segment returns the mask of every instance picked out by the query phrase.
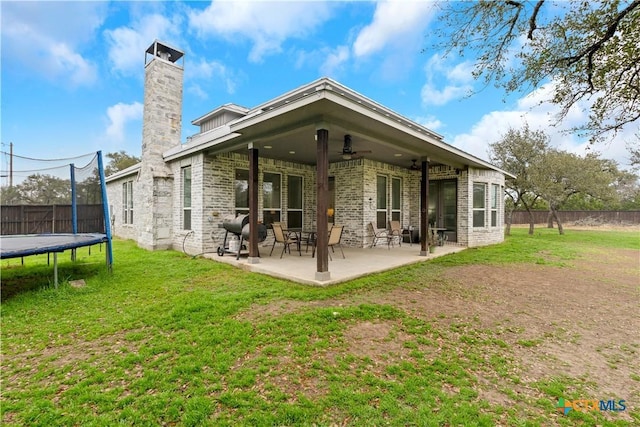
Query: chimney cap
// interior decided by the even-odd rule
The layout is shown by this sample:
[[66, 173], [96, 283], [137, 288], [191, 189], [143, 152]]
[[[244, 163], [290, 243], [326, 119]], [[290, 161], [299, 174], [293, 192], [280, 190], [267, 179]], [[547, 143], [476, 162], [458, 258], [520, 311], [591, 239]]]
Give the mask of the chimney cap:
[[[149, 54], [155, 57], [162, 57], [170, 62], [174, 63], [184, 56], [184, 52], [181, 51], [173, 47], [166, 43], [162, 42], [156, 39], [146, 51], [146, 54]], [[168, 57], [165, 58], [166, 54], [168, 54]], [[159, 55], [161, 54], [165, 54], [164, 56]]]

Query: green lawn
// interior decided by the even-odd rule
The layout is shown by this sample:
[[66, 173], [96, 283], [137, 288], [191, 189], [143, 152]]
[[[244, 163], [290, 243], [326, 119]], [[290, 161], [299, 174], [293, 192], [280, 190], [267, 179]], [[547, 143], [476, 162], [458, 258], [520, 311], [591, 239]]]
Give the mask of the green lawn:
[[[114, 241], [114, 274], [105, 273], [103, 254], [82, 255], [76, 264], [61, 259], [60, 278], [86, 280], [87, 287], [74, 288], [64, 281], [57, 290], [48, 284], [53, 274], [44, 257], [25, 258], [25, 268], [16, 260], [2, 261], [2, 363], [1, 406], [3, 425], [137, 425], [519, 425], [626, 425], [627, 421], [593, 413], [559, 416], [554, 406], [559, 397], [579, 398], [581, 382], [567, 376], [536, 384], [535, 399], [511, 392], [509, 404], [490, 403], [478, 394], [481, 372], [506, 384], [520, 384], [518, 362], [497, 332], [472, 324], [444, 327], [437, 322], [416, 317], [392, 304], [366, 302], [362, 295], [383, 294], [400, 287], [412, 291], [433, 285], [448, 286], [442, 275], [449, 268], [470, 264], [536, 263], [570, 267], [571, 260], [594, 251], [616, 248], [640, 249], [639, 234], [626, 232], [572, 232], [560, 237], [556, 231], [543, 229], [528, 237], [525, 229], [513, 229], [514, 235], [501, 245], [471, 250], [327, 288], [307, 287], [170, 251], [148, 252], [127, 241]], [[374, 361], [351, 347], [345, 334], [356, 324], [387, 324], [399, 345]], [[632, 417], [640, 424], [637, 401]]]

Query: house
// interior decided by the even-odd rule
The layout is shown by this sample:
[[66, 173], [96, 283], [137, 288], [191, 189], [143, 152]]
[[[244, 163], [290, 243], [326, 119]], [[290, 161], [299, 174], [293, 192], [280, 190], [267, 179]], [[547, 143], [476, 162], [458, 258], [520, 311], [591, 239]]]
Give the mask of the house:
[[192, 121], [201, 130], [184, 143], [180, 141], [184, 58], [182, 51], [156, 40], [145, 52], [145, 85], [141, 163], [112, 175], [107, 180], [114, 235], [135, 240], [141, 246], [150, 250], [187, 247], [190, 253], [215, 252], [226, 231], [220, 226], [226, 217], [248, 213], [251, 232], [248, 263], [260, 262], [257, 234], [258, 223], [282, 222], [289, 227], [317, 229], [317, 279], [329, 278], [327, 239], [328, 223], [345, 225], [342, 241], [344, 246], [367, 247], [372, 239], [366, 225], [374, 220], [378, 228], [386, 228], [389, 220], [398, 220], [403, 227], [420, 231], [419, 254], [426, 255], [427, 225], [442, 228], [449, 242], [469, 247], [491, 244], [503, 241], [503, 197], [506, 172], [445, 142], [442, 136], [329, 78], [321, 78], [254, 107], [225, 104]]

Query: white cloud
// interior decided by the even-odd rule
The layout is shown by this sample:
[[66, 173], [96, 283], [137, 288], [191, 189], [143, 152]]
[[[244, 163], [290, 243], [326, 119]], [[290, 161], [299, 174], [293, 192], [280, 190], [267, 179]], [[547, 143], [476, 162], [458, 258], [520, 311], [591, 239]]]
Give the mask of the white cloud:
[[322, 75], [333, 77], [342, 69], [345, 63], [349, 60], [350, 56], [350, 51], [348, 46], [339, 46], [332, 50], [328, 53], [323, 64], [321, 65], [320, 70]]
[[396, 48], [405, 49], [421, 42], [423, 32], [429, 24], [435, 13], [435, 2], [419, 1], [385, 1], [377, 3], [373, 21], [359, 32], [353, 45], [353, 52], [356, 57], [364, 57], [380, 51], [389, 46]]
[[589, 106], [586, 102], [574, 106], [564, 120], [556, 125], [557, 114], [560, 110], [558, 106], [549, 102], [542, 102], [548, 99], [554, 88], [550, 85], [546, 85], [532, 92], [517, 101], [516, 107], [512, 110], [493, 111], [484, 115], [478, 122], [473, 125], [469, 132], [455, 135], [452, 140], [454, 145], [461, 149], [484, 159], [488, 159], [489, 144], [496, 142], [507, 132], [509, 128], [520, 129], [526, 124], [533, 130], [543, 130], [550, 138], [550, 144], [554, 147], [580, 155], [591, 151], [601, 153], [602, 157], [615, 160], [624, 168], [628, 166], [628, 152], [625, 147], [626, 141], [631, 140], [636, 129], [630, 125], [608, 143], [600, 145], [591, 145], [586, 139], [567, 131], [573, 127], [585, 122], [588, 118]]
[[[102, 25], [106, 16], [106, 7], [105, 3], [83, 2], [74, 3], [56, 2], [2, 2], [1, 24], [2, 50], [3, 62], [10, 61], [11, 67], [24, 67], [48, 79], [61, 81], [75, 85], [89, 85], [97, 80], [97, 67], [93, 62], [82, 55], [82, 49], [87, 47], [92, 41], [98, 28]], [[70, 16], [82, 16], [82, 19], [69, 19]]]
[[[234, 94], [239, 80], [235, 73], [222, 63], [218, 61], [211, 61], [201, 60], [187, 68], [187, 76], [186, 80], [190, 81], [197, 80], [205, 81], [210, 85], [212, 81], [220, 81], [225, 87], [227, 94]], [[190, 86], [189, 91], [195, 94], [202, 99], [207, 99], [208, 95], [199, 84], [194, 83]]]
[[125, 74], [136, 73], [140, 71], [144, 53], [154, 40], [158, 39], [165, 42], [169, 42], [177, 37], [177, 31], [179, 31], [181, 18], [175, 14], [171, 19], [157, 13], [144, 15], [139, 19], [132, 22], [130, 26], [125, 26], [110, 30], [105, 31], [105, 36], [109, 47], [108, 56], [114, 70]]
[[245, 2], [212, 1], [210, 5], [204, 10], [192, 10], [188, 13], [189, 19], [189, 26], [201, 37], [220, 35], [230, 40], [248, 39], [253, 45], [249, 54], [249, 60], [253, 62], [260, 62], [264, 56], [280, 52], [282, 43], [292, 36], [300, 38], [310, 34], [330, 17], [330, 3], [322, 2], [265, 2], [261, 1]]
[[467, 60], [452, 66], [449, 64], [453, 61], [442, 58], [439, 54], [434, 54], [427, 62], [425, 66], [426, 82], [421, 91], [421, 98], [424, 105], [443, 105], [454, 99], [458, 99], [467, 95], [472, 91], [472, 83], [473, 79], [472, 74], [473, 65]]
[[106, 130], [106, 134], [111, 143], [117, 143], [124, 142], [126, 126], [129, 122], [141, 120], [143, 116], [143, 106], [140, 102], [136, 102], [129, 104], [119, 103], [108, 108], [107, 113], [109, 124]]
[[428, 129], [433, 130], [431, 131], [436, 131], [444, 126], [443, 122], [435, 117], [436, 116], [428, 115], [430, 116], [422, 117], [418, 117], [414, 119], [415, 122], [424, 126]]

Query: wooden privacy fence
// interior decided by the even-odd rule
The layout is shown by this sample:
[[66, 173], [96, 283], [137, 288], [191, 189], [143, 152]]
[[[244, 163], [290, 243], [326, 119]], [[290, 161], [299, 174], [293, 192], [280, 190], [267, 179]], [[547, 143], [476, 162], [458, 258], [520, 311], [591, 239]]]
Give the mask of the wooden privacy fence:
[[[621, 223], [640, 224], [640, 211], [591, 211], [582, 210], [578, 211], [557, 211], [561, 222], [567, 223], [586, 220], [588, 219], [603, 223]], [[525, 211], [513, 211], [512, 224], [529, 224], [529, 214]], [[533, 211], [534, 223], [539, 224], [547, 224], [548, 211], [544, 210]]]
[[[57, 233], [73, 233], [72, 214], [72, 205], [19, 205], [15, 206], [1, 205], [0, 210], [0, 235]], [[76, 209], [77, 215], [77, 233], [90, 233], [94, 232], [105, 233], [103, 205], [99, 204], [93, 205], [78, 205]]]

